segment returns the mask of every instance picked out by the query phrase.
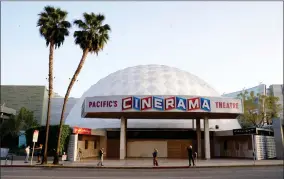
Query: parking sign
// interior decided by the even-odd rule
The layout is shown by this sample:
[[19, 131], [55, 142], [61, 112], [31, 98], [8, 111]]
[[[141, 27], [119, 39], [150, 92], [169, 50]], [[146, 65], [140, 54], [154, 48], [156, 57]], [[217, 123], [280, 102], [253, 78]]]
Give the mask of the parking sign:
[[33, 134], [33, 142], [37, 142], [38, 140], [39, 131], [37, 130], [35, 130]]

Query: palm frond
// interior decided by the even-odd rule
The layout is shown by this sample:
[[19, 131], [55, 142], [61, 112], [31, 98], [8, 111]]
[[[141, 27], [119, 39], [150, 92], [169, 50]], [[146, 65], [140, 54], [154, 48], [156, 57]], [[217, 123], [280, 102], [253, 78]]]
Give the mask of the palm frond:
[[75, 20], [74, 23], [77, 27], [78, 26], [79, 30], [74, 32], [75, 44], [79, 45], [82, 50], [84, 50], [88, 49], [89, 52], [93, 53], [98, 54], [99, 51], [103, 50], [109, 39], [109, 34], [111, 30], [111, 27], [107, 24], [103, 24], [104, 20], [105, 20], [105, 16], [101, 14], [87, 13], [83, 13], [83, 20]]
[[37, 22], [37, 26], [39, 27], [39, 32], [42, 37], [44, 37], [47, 47], [52, 42], [54, 43], [55, 47], [56, 48], [60, 47], [63, 43], [65, 39], [65, 37], [69, 35], [69, 30], [71, 26], [71, 23], [66, 20], [68, 13], [67, 11], [64, 11], [59, 8], [56, 8], [52, 6], [45, 6], [43, 12], [39, 13], [39, 18]]

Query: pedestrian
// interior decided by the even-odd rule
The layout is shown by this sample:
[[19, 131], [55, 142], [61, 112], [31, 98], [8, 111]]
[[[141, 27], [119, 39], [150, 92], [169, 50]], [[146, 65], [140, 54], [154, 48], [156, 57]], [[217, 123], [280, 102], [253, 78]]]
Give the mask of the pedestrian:
[[197, 162], [197, 158], [198, 156], [196, 151], [194, 154], [194, 159], [195, 165]]
[[191, 161], [193, 164], [193, 166], [195, 166], [195, 162], [194, 159], [192, 146], [190, 145], [191, 146], [187, 147], [188, 154], [189, 166], [191, 166]]
[[84, 157], [82, 157], [82, 152], [81, 148], [79, 148], [77, 153], [77, 157], [78, 161], [82, 161], [80, 160]]
[[28, 145], [25, 149], [26, 156], [25, 159], [25, 163], [28, 163], [30, 152], [30, 146]]
[[[42, 144], [40, 146], [41, 146], [40, 158], [41, 157], [41, 164], [43, 164], [44, 163], [44, 148]], [[48, 160], [46, 159], [46, 160]], [[47, 161], [46, 162], [47, 162]]]
[[158, 166], [158, 161], [157, 160], [158, 154], [158, 150], [156, 149], [154, 149], [153, 156], [153, 164], [154, 166]]
[[99, 161], [97, 165], [98, 166], [104, 166], [103, 163], [104, 147], [103, 149], [102, 147], [99, 151], [99, 156], [98, 154], [99, 160]]
[[42, 155], [43, 145], [41, 144], [40, 143], [39, 147], [36, 148], [37, 152], [37, 163], [40, 163], [41, 161], [42, 156], [43, 154]]

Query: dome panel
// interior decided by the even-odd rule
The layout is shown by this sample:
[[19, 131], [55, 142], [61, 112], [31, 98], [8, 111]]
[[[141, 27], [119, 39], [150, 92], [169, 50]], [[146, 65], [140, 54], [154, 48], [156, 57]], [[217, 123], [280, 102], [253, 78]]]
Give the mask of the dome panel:
[[[85, 92], [72, 109], [66, 119], [66, 124], [74, 126], [93, 128], [120, 128], [120, 120], [116, 119], [87, 119], [81, 118], [81, 105], [86, 97], [120, 95], [178, 95], [203, 96], [220, 97], [219, 93], [204, 81], [196, 76], [176, 68], [160, 65], [138, 65], [140, 66], [130, 67], [115, 72], [100, 80], [94, 85], [93, 85]], [[149, 119], [128, 119], [128, 128], [192, 128], [192, 124], [191, 120], [171, 120]], [[219, 128], [225, 130], [241, 127], [236, 119], [230, 119], [226, 120], [210, 120], [209, 126], [212, 128], [219, 124]]]

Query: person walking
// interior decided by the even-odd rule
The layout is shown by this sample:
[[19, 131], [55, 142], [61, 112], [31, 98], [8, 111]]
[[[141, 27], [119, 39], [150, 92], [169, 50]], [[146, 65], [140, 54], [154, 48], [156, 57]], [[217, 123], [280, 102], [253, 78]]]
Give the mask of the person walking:
[[30, 146], [28, 145], [25, 149], [26, 156], [25, 159], [25, 163], [28, 163], [30, 152]]
[[153, 156], [153, 164], [154, 166], [158, 166], [157, 155], [158, 157], [158, 150], [156, 149], [154, 149]]
[[194, 159], [192, 146], [190, 145], [191, 146], [187, 147], [188, 154], [189, 166], [191, 166], [191, 161], [193, 164], [193, 166], [195, 166], [195, 162]]
[[99, 152], [99, 161], [97, 165], [98, 166], [104, 166], [103, 163], [103, 162], [104, 148], [101, 148]]

